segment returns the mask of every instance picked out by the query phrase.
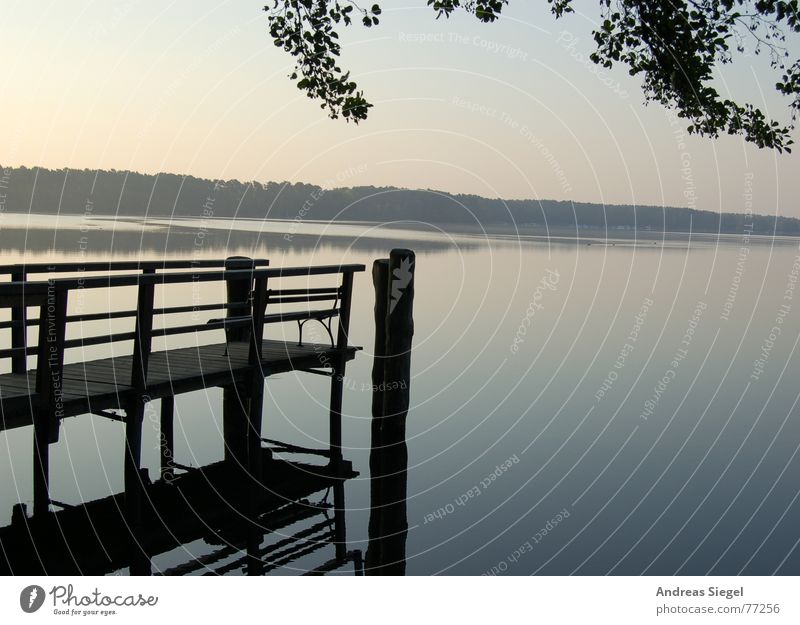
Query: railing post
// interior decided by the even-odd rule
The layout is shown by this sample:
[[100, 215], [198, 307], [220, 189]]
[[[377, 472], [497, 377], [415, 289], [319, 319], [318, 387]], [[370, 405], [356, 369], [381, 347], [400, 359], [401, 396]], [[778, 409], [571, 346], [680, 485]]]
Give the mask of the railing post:
[[40, 404], [34, 408], [34, 464], [33, 479], [34, 501], [34, 516], [40, 516], [49, 510], [50, 497], [49, 492], [49, 444], [58, 440], [59, 421], [63, 416], [63, 365], [68, 291], [59, 288], [51, 281], [45, 302], [41, 305], [40, 312], [36, 381], [36, 388]]
[[346, 349], [348, 344], [350, 315], [352, 299], [353, 281], [353, 273], [348, 271], [342, 274], [342, 281], [340, 289], [340, 308], [336, 347], [337, 351], [332, 362], [333, 369], [331, 379], [329, 429], [330, 463], [336, 468], [340, 467], [342, 460], [342, 419], [343, 387], [346, 364]]
[[354, 275], [352, 271], [348, 271], [343, 274], [342, 279], [340, 299], [340, 313], [337, 337], [337, 348], [342, 349], [346, 349], [348, 344], [350, 318]]
[[154, 296], [155, 283], [150, 282], [139, 285], [138, 290], [133, 359], [131, 378], [131, 386], [141, 394], [145, 391], [147, 379], [147, 368], [151, 351], [152, 339]]
[[265, 277], [259, 277], [255, 282], [253, 293], [252, 320], [251, 328], [249, 354], [249, 365], [257, 367], [260, 374], [262, 365], [262, 347], [265, 316], [265, 312], [267, 301], [267, 287], [268, 279]]
[[[12, 348], [25, 348], [27, 345], [27, 308], [23, 300], [19, 305], [15, 306], [11, 309], [11, 318], [13, 325], [11, 331], [11, 340]], [[25, 373], [27, 369], [27, 355], [23, 352], [12, 356], [11, 360], [13, 373]], [[11, 274], [11, 282], [24, 282], [27, 276], [27, 272], [23, 270]]]

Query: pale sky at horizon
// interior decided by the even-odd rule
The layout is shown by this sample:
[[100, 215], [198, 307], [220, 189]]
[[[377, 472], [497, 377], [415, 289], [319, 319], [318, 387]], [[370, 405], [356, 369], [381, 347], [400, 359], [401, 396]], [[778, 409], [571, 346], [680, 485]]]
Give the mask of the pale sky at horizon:
[[[3, 71], [0, 164], [14, 165], [167, 172], [217, 179], [308, 182], [328, 186], [374, 185], [432, 189], [510, 199], [529, 198], [682, 206], [740, 212], [751, 184], [755, 212], [800, 217], [800, 157], [758, 149], [739, 138], [706, 139], [688, 136], [681, 120], [671, 121], [659, 105], [644, 106], [638, 83], [620, 66], [604, 73], [590, 63], [592, 15], [581, 13], [555, 21], [545, 1], [534, 3], [513, 0], [500, 24], [483, 25], [467, 14], [437, 21], [424, 0], [382, 2], [382, 24], [372, 29], [355, 26], [342, 30], [343, 62], [374, 106], [367, 121], [357, 125], [331, 119], [287, 78], [293, 59], [272, 44], [261, 2], [117, 2], [83, 1], [46, 4], [0, 0], [6, 64]], [[778, 120], [788, 120], [788, 101], [773, 92], [775, 78], [763, 59], [745, 59], [722, 74], [720, 92], [758, 104]], [[591, 10], [597, 3], [579, 2], [574, 6]]]

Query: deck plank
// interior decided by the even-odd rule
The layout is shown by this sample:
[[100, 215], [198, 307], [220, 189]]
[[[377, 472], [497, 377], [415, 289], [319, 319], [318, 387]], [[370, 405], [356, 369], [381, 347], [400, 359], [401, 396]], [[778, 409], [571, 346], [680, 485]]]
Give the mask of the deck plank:
[[[148, 368], [147, 392], [153, 399], [215, 386], [231, 384], [244, 379], [248, 371], [249, 344], [245, 342], [221, 343], [195, 346], [152, 352]], [[90, 361], [69, 363], [63, 367], [63, 396], [65, 417], [74, 416], [93, 410], [120, 407], [133, 390], [130, 385], [132, 358], [129, 354]], [[328, 345], [312, 344], [297, 345], [296, 343], [265, 339], [262, 344], [262, 366], [266, 376], [299, 368], [318, 367], [333, 360], [337, 350]], [[35, 372], [30, 370], [27, 374], [0, 374], [0, 401], [3, 418], [0, 422], [0, 430], [31, 425], [31, 406], [36, 405]], [[357, 348], [349, 347], [346, 356], [349, 361], [354, 355]]]

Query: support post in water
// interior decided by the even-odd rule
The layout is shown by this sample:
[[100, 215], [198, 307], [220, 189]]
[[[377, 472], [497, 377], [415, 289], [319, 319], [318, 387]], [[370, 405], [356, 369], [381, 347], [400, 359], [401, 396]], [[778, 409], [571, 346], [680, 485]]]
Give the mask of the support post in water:
[[[246, 467], [248, 454], [247, 450], [249, 407], [249, 390], [244, 386], [227, 385], [223, 389], [223, 419], [224, 459], [240, 467]], [[253, 278], [246, 278], [226, 280], [227, 302], [227, 318], [246, 317], [251, 315], [250, 295], [253, 288]], [[225, 270], [254, 269], [255, 264], [252, 258], [236, 256], [225, 258]], [[243, 326], [226, 328], [226, 342], [244, 342], [249, 340], [249, 328]]]
[[414, 327], [413, 314], [415, 255], [412, 250], [394, 249], [387, 260], [377, 260], [373, 265], [373, 280], [376, 297], [375, 312], [376, 332], [374, 362], [372, 373], [373, 392], [370, 465], [371, 514], [369, 524], [369, 544], [366, 559], [368, 575], [401, 575], [405, 573], [405, 554], [408, 525], [406, 505], [408, 452], [406, 442], [406, 420], [410, 401], [411, 351]]
[[[144, 526], [143, 513], [145, 487], [149, 481], [147, 470], [141, 467], [142, 434], [145, 406], [151, 400], [147, 393], [148, 365], [152, 347], [152, 338], [154, 309], [155, 283], [139, 283], [138, 290], [131, 375], [131, 386], [133, 390], [125, 405], [126, 417], [124, 469], [125, 503], [125, 520], [131, 533], [130, 554], [130, 575], [151, 575], [151, 563], [142, 540]], [[155, 272], [145, 270], [145, 274]]]
[[352, 271], [342, 274], [342, 282], [339, 293], [340, 301], [340, 312], [336, 344], [337, 352], [336, 357], [332, 363], [333, 369], [331, 377], [329, 427], [330, 464], [339, 470], [343, 459], [342, 450], [342, 416], [343, 390], [346, 362], [345, 351], [347, 347], [349, 338], [349, 325], [353, 286], [353, 276]]

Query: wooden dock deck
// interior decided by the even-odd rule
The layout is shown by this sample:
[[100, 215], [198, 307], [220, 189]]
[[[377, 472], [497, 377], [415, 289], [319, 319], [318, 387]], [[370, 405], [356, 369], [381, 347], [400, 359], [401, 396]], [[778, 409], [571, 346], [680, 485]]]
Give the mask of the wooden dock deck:
[[[72, 527], [74, 541], [97, 526], [113, 528], [105, 539], [98, 539], [103, 551], [123, 526], [131, 572], [149, 572], [149, 558], [165, 545], [164, 532], [190, 537], [193, 532], [174, 532], [188, 511], [173, 501], [193, 502], [189, 510], [204, 509], [202, 501], [215, 501], [215, 492], [231, 497], [232, 506], [258, 529], [260, 519], [286, 506], [288, 496], [303, 497], [324, 488], [333, 488], [338, 515], [343, 504], [342, 481], [356, 475], [342, 456], [341, 418], [345, 366], [359, 348], [349, 344], [349, 325], [354, 273], [364, 271], [364, 265], [270, 268], [267, 261], [237, 258], [221, 260], [21, 265], [0, 268], [12, 281], [0, 285], [0, 308], [11, 309], [11, 320], [0, 322], [0, 329], [11, 329], [11, 346], [0, 349], [0, 360], [9, 359], [11, 372], [0, 374], [0, 430], [33, 425], [33, 517], [29, 519], [25, 505], [16, 508], [16, 522], [0, 531], [7, 570], [15, 571], [40, 544], [64, 553], [48, 536], [55, 524]], [[91, 413], [125, 424], [124, 493], [69, 509], [51, 499], [49, 485], [49, 446], [58, 440], [62, 419]], [[309, 450], [264, 438], [261, 425], [265, 378], [288, 371], [303, 371], [331, 378], [328, 450]], [[173, 424], [174, 396], [214, 386], [223, 387], [224, 462], [201, 472], [175, 475]], [[142, 422], [146, 403], [161, 399], [161, 479], [154, 485], [141, 466]], [[113, 290], [124, 287], [136, 287], [136, 304], [131, 310], [69, 310], [70, 296], [94, 289]], [[180, 286], [215, 283], [226, 288], [226, 301], [155, 308], [157, 292]], [[134, 328], [68, 339], [67, 327], [110, 320], [132, 323]], [[272, 458], [269, 444], [279, 451], [316, 454], [328, 460], [326, 465], [312, 469]], [[298, 341], [277, 341], [263, 338], [266, 325], [297, 323]], [[303, 328], [308, 322], [322, 324], [331, 344], [303, 343]], [[122, 344], [112, 357], [81, 360], [86, 347]], [[343, 535], [336, 533], [336, 561], [347, 559]], [[180, 324], [188, 313], [225, 316]], [[32, 570], [58, 573], [57, 558]], [[66, 350], [82, 349], [73, 362], [64, 363]], [[171, 343], [173, 337], [192, 337], [192, 346]], [[15, 539], [21, 530], [34, 533], [33, 542]], [[36, 345], [28, 345], [29, 328], [37, 330]], [[318, 286], [319, 279], [337, 278], [336, 285]], [[152, 350], [153, 338], [163, 339], [164, 348]], [[104, 566], [118, 565], [124, 558], [110, 557]], [[257, 544], [247, 550], [260, 563]], [[39, 308], [39, 317], [28, 317], [30, 307]]]
[[[144, 392], [153, 400], [217, 386], [221, 387], [242, 383], [250, 370], [248, 359], [249, 344], [231, 342], [188, 347], [151, 353]], [[124, 406], [127, 395], [136, 391], [130, 383], [132, 375], [133, 355], [126, 355], [64, 365], [62, 390], [63, 418], [70, 417]], [[262, 341], [261, 367], [265, 377], [294, 370], [307, 370], [320, 366], [320, 361], [337, 359], [341, 355], [348, 361], [353, 359], [358, 348], [349, 346], [341, 353], [334, 347], [322, 344], [298, 344], [266, 339]], [[36, 370], [24, 372], [0, 374], [0, 396], [3, 412], [0, 430], [32, 425], [33, 421], [31, 407], [39, 404], [41, 399], [36, 391]]]

